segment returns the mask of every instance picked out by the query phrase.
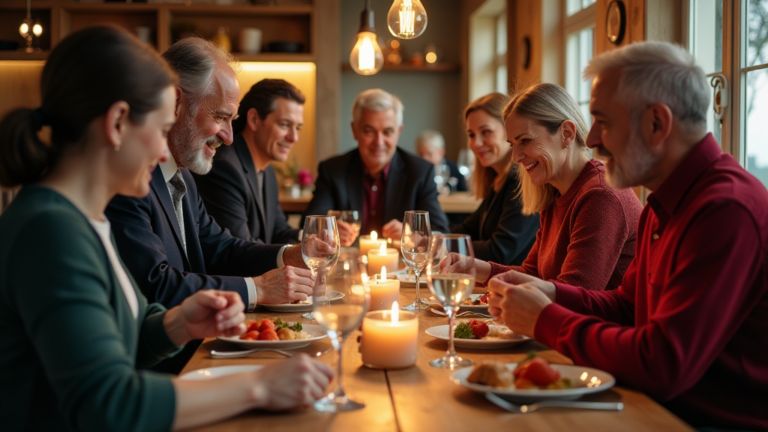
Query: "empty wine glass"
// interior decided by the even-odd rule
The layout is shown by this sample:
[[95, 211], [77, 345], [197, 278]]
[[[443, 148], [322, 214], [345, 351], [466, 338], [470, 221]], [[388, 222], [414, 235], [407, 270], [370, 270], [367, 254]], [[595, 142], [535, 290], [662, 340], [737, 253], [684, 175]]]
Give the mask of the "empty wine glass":
[[459, 171], [465, 178], [468, 185], [473, 174], [475, 157], [473, 152], [468, 149], [461, 149], [458, 154], [457, 165]]
[[442, 358], [431, 361], [430, 365], [440, 368], [455, 369], [470, 366], [472, 362], [457, 355], [454, 346], [454, 322], [457, 311], [464, 300], [468, 298], [474, 286], [476, 274], [472, 241], [469, 236], [457, 234], [437, 234], [432, 239], [427, 268], [427, 281], [431, 291], [449, 315], [449, 345], [446, 355]]
[[[307, 216], [305, 220], [301, 246], [303, 260], [315, 277], [315, 284], [313, 288], [313, 304], [319, 301], [326, 301], [327, 297], [326, 293], [327, 277], [339, 258], [340, 246], [339, 235], [335, 216]], [[309, 313], [301, 316], [307, 319], [314, 319], [314, 313]]]
[[412, 311], [416, 311], [428, 308], [430, 306], [424, 300], [420, 298], [420, 276], [428, 262], [431, 233], [429, 218], [429, 213], [425, 211], [406, 211], [404, 215], [402, 232], [401, 237], [401, 250], [405, 264], [413, 270], [416, 278], [416, 295], [413, 303], [401, 309]]
[[[342, 383], [343, 370], [342, 365], [343, 354], [342, 348], [349, 335], [359, 327], [370, 303], [370, 296], [363, 285], [349, 285], [343, 282], [339, 284], [334, 284], [334, 288], [344, 294], [341, 300], [336, 301], [332, 304], [313, 298], [313, 311], [318, 324], [327, 332], [332, 344], [338, 355], [338, 371], [336, 379], [337, 383], [335, 390], [313, 404], [316, 411], [327, 412], [339, 412], [350, 411], [365, 408], [364, 404], [353, 400], [345, 393]], [[347, 266], [344, 272], [353, 271], [350, 261], [344, 261]]]
[[450, 177], [450, 170], [449, 166], [444, 164], [440, 164], [435, 166], [435, 175], [434, 180], [439, 194], [445, 194], [445, 190], [448, 186], [448, 182]]
[[361, 227], [361, 222], [362, 224], [360, 212], [356, 210], [346, 210], [341, 212], [341, 220], [345, 222], [350, 224], [356, 231], [359, 234]]

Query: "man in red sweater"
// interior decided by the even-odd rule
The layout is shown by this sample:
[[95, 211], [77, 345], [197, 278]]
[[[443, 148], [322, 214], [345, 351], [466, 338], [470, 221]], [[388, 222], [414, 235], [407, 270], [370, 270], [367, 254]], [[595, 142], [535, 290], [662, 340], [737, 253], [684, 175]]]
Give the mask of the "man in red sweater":
[[652, 191], [640, 219], [635, 257], [617, 290], [600, 292], [545, 281], [513, 271], [496, 277], [489, 283], [491, 313], [502, 318], [513, 331], [531, 336], [571, 358], [574, 362], [611, 372], [621, 383], [642, 390], [695, 427], [731, 428], [768, 430], [768, 190], [721, 149], [706, 127], [709, 90], [705, 75], [688, 52], [670, 44], [651, 42], [635, 44], [593, 58], [584, 75], [593, 79], [590, 109], [595, 121], [586, 144], [605, 160], [608, 183], [617, 188], [641, 185]]

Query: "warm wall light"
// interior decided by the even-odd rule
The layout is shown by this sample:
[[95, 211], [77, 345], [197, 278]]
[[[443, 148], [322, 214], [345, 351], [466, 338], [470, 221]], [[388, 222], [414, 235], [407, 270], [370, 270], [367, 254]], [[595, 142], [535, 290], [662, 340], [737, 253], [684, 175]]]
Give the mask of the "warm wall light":
[[25, 51], [29, 53], [36, 51], [32, 46], [33, 41], [33, 37], [39, 37], [43, 32], [43, 28], [41, 24], [32, 20], [31, 15], [31, 0], [27, 0], [27, 15], [20, 25], [19, 30], [20, 35], [25, 39], [27, 46]]
[[382, 68], [384, 61], [384, 56], [378, 44], [374, 26], [374, 14], [370, 7], [369, 0], [366, 0], [366, 5], [364, 10], [361, 14], [361, 22], [357, 37], [357, 41], [350, 55], [350, 64], [353, 70], [359, 74], [364, 75], [372, 75], [377, 73]]
[[388, 27], [391, 33], [395, 36], [402, 39], [413, 39], [419, 37], [425, 30], [427, 26], [427, 14], [420, 0], [395, 0], [389, 11], [387, 19]]

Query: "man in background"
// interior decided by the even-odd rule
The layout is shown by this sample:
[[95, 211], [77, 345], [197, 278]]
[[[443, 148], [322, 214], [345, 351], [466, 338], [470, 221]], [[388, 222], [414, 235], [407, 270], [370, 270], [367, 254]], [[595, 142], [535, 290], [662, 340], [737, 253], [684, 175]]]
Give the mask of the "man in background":
[[434, 164], [436, 171], [440, 165], [445, 165], [449, 168], [450, 174], [450, 178], [456, 178], [456, 184], [452, 186], [451, 181], [447, 182], [451, 192], [456, 191], [466, 192], [468, 190], [465, 177], [460, 172], [456, 163], [445, 158], [445, 144], [443, 135], [439, 132], [434, 130], [425, 130], [417, 136], [415, 145], [417, 154], [424, 159]]
[[238, 109], [238, 118], [233, 121], [234, 140], [232, 145], [220, 148], [215, 155], [211, 171], [206, 175], [193, 174], [199, 192], [209, 213], [221, 227], [226, 228], [236, 237], [265, 244], [282, 243], [298, 243], [299, 230], [290, 227], [278, 201], [278, 185], [274, 169], [269, 165], [274, 161], [285, 162], [298, 139], [303, 120], [305, 97], [295, 86], [281, 79], [264, 79], [255, 84], [243, 98]]
[[[385, 238], [400, 239], [404, 212], [410, 210], [428, 210], [432, 231], [448, 232], [448, 220], [439, 203], [434, 178], [434, 166], [397, 146], [403, 123], [403, 106], [398, 98], [380, 89], [370, 89], [359, 94], [354, 102], [351, 127], [359, 148], [320, 163], [314, 194], [305, 215], [324, 215], [329, 210], [356, 210], [362, 213], [362, 232], [367, 233], [374, 230]], [[339, 228], [342, 245], [350, 245], [359, 234], [348, 224], [341, 222]]]

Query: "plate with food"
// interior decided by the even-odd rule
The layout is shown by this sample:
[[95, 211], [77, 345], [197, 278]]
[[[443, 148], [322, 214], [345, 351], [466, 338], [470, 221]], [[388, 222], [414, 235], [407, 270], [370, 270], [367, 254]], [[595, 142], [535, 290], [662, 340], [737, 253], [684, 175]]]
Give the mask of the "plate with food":
[[[276, 312], [307, 312], [313, 310], [313, 296], [309, 296], [307, 300], [297, 301], [292, 303], [280, 304], [262, 304], [262, 306], [269, 310]], [[344, 293], [332, 290], [328, 290], [327, 293], [330, 301], [336, 301], [341, 299], [344, 297]]]
[[200, 369], [189, 372], [179, 376], [179, 379], [184, 380], [189, 380], [194, 381], [211, 379], [243, 372], [252, 372], [263, 367], [263, 365], [232, 365], [228, 366], [223, 366]]
[[[400, 288], [415, 288], [416, 284], [416, 277], [412, 274], [408, 274], [407, 270], [388, 274], [388, 279], [395, 279], [400, 281]], [[420, 279], [420, 287], [426, 288], [426, 279], [423, 275]]]
[[[501, 325], [497, 325], [485, 320], [476, 320], [474, 319], [467, 322], [459, 322], [454, 329], [454, 345], [458, 347], [481, 349], [494, 349], [510, 347], [529, 341], [534, 340], [532, 338], [514, 333], [505, 326]], [[448, 325], [441, 325], [432, 327], [426, 330], [427, 334], [433, 337], [447, 341], [449, 340]]]
[[266, 318], [259, 321], [247, 321], [247, 331], [243, 335], [231, 337], [218, 336], [218, 340], [232, 343], [245, 348], [268, 348], [291, 349], [308, 346], [312, 342], [327, 337], [327, 333], [319, 325], [286, 322], [279, 318]]
[[523, 403], [555, 399], [568, 400], [576, 399], [586, 394], [600, 392], [611, 388], [616, 382], [611, 374], [597, 369], [581, 366], [551, 364], [532, 353], [524, 362], [506, 364], [496, 361], [488, 361], [456, 371], [450, 378], [454, 383], [480, 393], [490, 392], [511, 401]]

